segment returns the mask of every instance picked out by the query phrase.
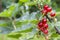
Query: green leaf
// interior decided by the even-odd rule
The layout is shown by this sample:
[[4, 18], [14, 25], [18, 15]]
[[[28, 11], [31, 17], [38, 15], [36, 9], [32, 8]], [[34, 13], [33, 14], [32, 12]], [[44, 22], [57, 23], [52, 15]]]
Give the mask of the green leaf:
[[25, 5], [32, 6], [38, 4], [35, 2], [29, 2], [25, 3]]
[[16, 28], [18, 29], [11, 31], [14, 32], [28, 32], [32, 30], [33, 28], [32, 24], [24, 24], [26, 25], [21, 25], [23, 26]]
[[60, 14], [60, 12], [56, 12], [56, 16], [59, 16]]
[[0, 27], [7, 27], [8, 26], [8, 22], [4, 21], [5, 20], [0, 20]]
[[21, 2], [27, 2], [31, 0], [29, 0], [18, 0]]
[[[13, 38], [11, 38], [6, 35], [8, 34], [0, 34], [0, 40], [4, 40], [2, 39], [6, 40], [17, 40], [19, 39]], [[15, 35], [15, 37], [16, 37], [16, 36]], [[2, 38], [2, 37], [3, 37], [4, 38]]]
[[0, 13], [0, 17], [11, 17], [14, 9], [15, 9], [15, 5], [11, 5], [8, 9], [7, 11], [7, 9]]
[[[28, 40], [34, 37], [37, 32], [36, 28], [35, 28], [30, 32], [26, 33], [22, 33], [22, 37], [18, 38], [21, 40], [25, 40], [25, 39]], [[22, 39], [22, 38], [23, 38], [23, 39]]]
[[0, 33], [2, 34], [6, 34], [11, 32], [13, 30], [7, 27], [0, 27]]
[[[26, 36], [26, 39], [30, 39], [30, 38], [34, 37], [34, 36], [37, 32], [36, 28], [33, 29], [28, 32], [27, 33], [25, 29], [25, 32], [13, 32], [7, 35], [8, 37], [15, 38], [19, 38], [19, 37], [24, 39]], [[27, 29], [27, 31], [28, 31], [28, 30]]]
[[14, 35], [9, 34], [8, 37], [12, 38], [16, 38], [17, 39], [22, 36], [19, 32], [19, 34], [17, 33], [11, 33]]
[[18, 20], [14, 23], [16, 23], [16, 27], [20, 27], [24, 24], [30, 23], [34, 25], [35, 24], [37, 24], [38, 20]]
[[56, 33], [52, 33], [51, 37], [55, 37], [53, 38], [60, 36]]

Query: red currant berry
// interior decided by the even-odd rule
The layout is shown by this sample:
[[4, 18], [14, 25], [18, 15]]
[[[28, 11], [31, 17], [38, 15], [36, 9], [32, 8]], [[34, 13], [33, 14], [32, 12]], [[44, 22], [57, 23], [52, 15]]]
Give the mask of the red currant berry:
[[46, 15], [47, 14], [47, 10], [44, 10], [43, 8], [42, 13], [42, 14]]
[[46, 12], [48, 11], [43, 9], [42, 12], [42, 14], [47, 15], [48, 12]]
[[39, 30], [44, 31], [43, 27], [38, 27]]
[[48, 5], [44, 5], [44, 6], [45, 11], [48, 7]]
[[52, 8], [50, 7], [46, 9], [48, 10], [46, 11], [51, 12], [52, 10]]
[[47, 29], [48, 28], [48, 24], [46, 24], [48, 23], [44, 24], [44, 28]]
[[52, 12], [50, 15], [52, 17], [53, 17], [57, 14]]
[[48, 34], [48, 30], [44, 30], [43, 32], [44, 34]]
[[45, 18], [44, 19], [43, 17], [42, 22], [44, 25], [47, 21], [47, 19]]
[[38, 24], [38, 27], [42, 27], [43, 25], [42, 21], [41, 23], [40, 21]]
[[42, 28], [39, 29], [43, 32], [45, 29], [43, 26]]

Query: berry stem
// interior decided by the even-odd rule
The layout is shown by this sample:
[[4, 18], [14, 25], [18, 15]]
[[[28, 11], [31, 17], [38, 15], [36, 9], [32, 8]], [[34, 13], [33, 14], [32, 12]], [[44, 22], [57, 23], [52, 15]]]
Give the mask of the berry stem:
[[48, 35], [46, 35], [45, 38], [46, 40], [50, 40], [48, 38]]
[[48, 20], [52, 23], [51, 19], [50, 19], [47, 14], [46, 16], [45, 14], [46, 18], [48, 18]]

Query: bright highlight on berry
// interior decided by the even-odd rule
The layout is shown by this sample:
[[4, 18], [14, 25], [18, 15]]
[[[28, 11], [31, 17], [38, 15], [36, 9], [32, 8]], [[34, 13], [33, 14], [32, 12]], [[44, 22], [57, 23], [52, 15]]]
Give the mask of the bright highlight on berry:
[[53, 17], [57, 14], [54, 12], [53, 12], [49, 15], [52, 17]]

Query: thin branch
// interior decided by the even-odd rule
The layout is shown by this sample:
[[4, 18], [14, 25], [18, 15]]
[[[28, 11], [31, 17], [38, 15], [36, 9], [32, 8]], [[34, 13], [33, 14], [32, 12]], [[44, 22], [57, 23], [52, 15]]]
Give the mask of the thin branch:
[[15, 30], [16, 30], [15, 19], [14, 17], [14, 19], [10, 18], [10, 19], [12, 22], [12, 24]]
[[57, 33], [60, 34], [60, 31], [56, 26], [54, 27]]
[[15, 21], [12, 21], [12, 24], [15, 30], [16, 30], [16, 28]]
[[46, 16], [46, 19], [47, 17], [49, 21], [52, 22], [50, 18], [49, 19], [48, 15], [44, 15]]

